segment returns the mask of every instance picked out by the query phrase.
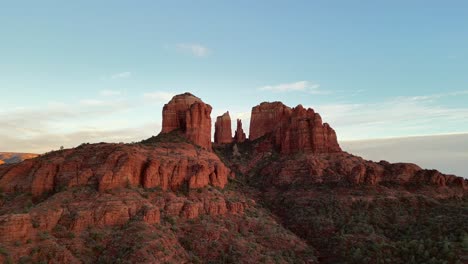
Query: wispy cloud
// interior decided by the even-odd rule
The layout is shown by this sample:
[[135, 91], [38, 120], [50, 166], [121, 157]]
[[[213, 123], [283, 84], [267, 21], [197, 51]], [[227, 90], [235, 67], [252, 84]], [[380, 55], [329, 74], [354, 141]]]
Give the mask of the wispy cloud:
[[104, 142], [112, 142], [114, 143], [123, 142], [127, 143], [139, 141], [146, 137], [148, 137], [160, 130], [160, 124], [147, 123], [149, 124], [142, 124], [141, 126], [117, 129], [119, 128], [105, 128], [101, 127], [89, 128], [79, 128], [73, 131], [63, 132], [45, 131], [41, 133], [36, 133], [31, 136], [24, 138], [14, 136], [10, 134], [0, 134], [2, 137], [0, 141], [2, 144], [2, 150], [7, 151], [22, 152], [26, 151], [40, 154], [52, 150], [56, 150], [61, 146], [65, 146], [66, 148], [75, 147], [85, 142], [93, 143]]
[[[124, 141], [128, 142], [127, 138], [138, 138], [138, 130], [131, 131], [127, 128], [137, 125], [137, 121], [133, 122], [123, 117], [129, 110], [134, 109], [140, 104], [132, 104], [124, 99], [106, 98], [106, 100], [102, 99], [86, 99], [80, 100], [76, 103], [54, 102], [49, 103], [43, 106], [27, 107], [12, 109], [0, 109], [0, 145], [2, 150], [7, 151], [32, 152], [43, 152], [63, 145], [67, 147], [75, 146], [83, 142], [97, 142], [110, 140], [117, 141], [118, 136]], [[124, 135], [123, 131], [130, 131], [128, 135]], [[139, 138], [143, 138], [141, 129]]]
[[116, 90], [101, 90], [100, 93], [101, 96], [116, 96], [121, 95], [121, 92]]
[[327, 92], [320, 90], [320, 85], [315, 83], [312, 83], [308, 81], [299, 81], [297, 82], [290, 83], [286, 83], [275, 85], [268, 85], [258, 88], [258, 89], [262, 91], [283, 92], [305, 92], [315, 94], [322, 94]]
[[99, 106], [105, 104], [105, 102], [101, 100], [93, 99], [84, 99], [79, 101], [81, 105], [90, 106]]
[[110, 76], [110, 79], [119, 79], [130, 78], [132, 76], [131, 72], [127, 72], [129, 71], [126, 72], [122, 72], [114, 74]]
[[186, 53], [188, 53], [196, 57], [203, 57], [207, 56], [210, 52], [210, 50], [206, 47], [200, 44], [194, 43], [180, 43], [176, 45], [176, 48], [180, 51]]
[[235, 118], [236, 119], [250, 119], [251, 112], [246, 111], [244, 112], [238, 112], [233, 114], [233, 115]]
[[161, 103], [165, 103], [171, 100], [175, 93], [171, 92], [159, 91], [154, 91], [156, 92], [144, 93], [143, 96], [144, 98], [152, 102]]
[[340, 139], [359, 139], [397, 136], [420, 135], [426, 133], [430, 134], [468, 131], [468, 107], [464, 106], [445, 106], [437, 102], [437, 99], [447, 96], [460, 96], [466, 93], [462, 92], [452, 92], [444, 94], [438, 94], [408, 97], [397, 97], [378, 102], [353, 104], [349, 103], [318, 105], [314, 107], [322, 116], [324, 121], [329, 123], [336, 129]]

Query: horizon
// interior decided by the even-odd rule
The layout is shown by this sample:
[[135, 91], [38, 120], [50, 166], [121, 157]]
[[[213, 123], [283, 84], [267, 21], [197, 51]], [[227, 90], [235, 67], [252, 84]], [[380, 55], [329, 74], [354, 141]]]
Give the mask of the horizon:
[[230, 112], [234, 131], [236, 118], [240, 118], [248, 136], [250, 109], [263, 101], [280, 101], [291, 107], [301, 104], [314, 109], [337, 133], [339, 142], [365, 141], [426, 136], [468, 134], [468, 77], [464, 70], [468, 68], [468, 3], [461, 1], [440, 2], [436, 1], [393, 1], [389, 3], [365, 1], [358, 6], [343, 0], [333, 3], [325, 1], [299, 1], [292, 3], [258, 1], [254, 3], [243, 1], [235, 3], [206, 1], [169, 3], [142, 1], [137, 4], [130, 1], [86, 1], [67, 3], [53, 1], [30, 2], [27, 6], [17, 2], [3, 3], [0, 12], [1, 27], [0, 60], [0, 151], [43, 153], [61, 147], [72, 148], [84, 142], [131, 142], [141, 140], [161, 132], [162, 107], [173, 95], [189, 91], [213, 107], [212, 120], [226, 111]]
[[[464, 161], [468, 159], [468, 152], [464, 151], [468, 148], [468, 133], [456, 133], [452, 134], [427, 135], [403, 137], [381, 138], [358, 140], [340, 140], [338, 136], [338, 142], [344, 151], [360, 156], [368, 160], [378, 161], [383, 160], [395, 163], [403, 162], [416, 164], [421, 167], [427, 169], [435, 169], [447, 174], [460, 176], [468, 179], [468, 169], [464, 165]], [[0, 153], [27, 154], [37, 154], [41, 155], [45, 153], [36, 153], [14, 152], [0, 149]], [[94, 144], [100, 142], [90, 142]], [[110, 143], [119, 143], [117, 142], [107, 142]]]

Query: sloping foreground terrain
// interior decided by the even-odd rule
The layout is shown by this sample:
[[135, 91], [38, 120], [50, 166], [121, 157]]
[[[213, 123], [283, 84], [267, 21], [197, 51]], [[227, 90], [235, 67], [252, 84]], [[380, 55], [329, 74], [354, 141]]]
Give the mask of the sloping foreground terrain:
[[[58, 151], [19, 164], [0, 167], [0, 185], [3, 189], [0, 211], [0, 258], [3, 262], [46, 263], [165, 263], [236, 262], [253, 263], [279, 261], [283, 262], [314, 261], [313, 249], [305, 242], [279, 224], [269, 211], [262, 208], [253, 200], [242, 193], [231, 190], [228, 183], [229, 171], [214, 153], [185, 142], [167, 142], [163, 143], [126, 145], [122, 144], [106, 144], [84, 145], [75, 149]], [[175, 139], [183, 141], [178, 135], [170, 135]]]
[[300, 106], [290, 108], [278, 102], [262, 104], [253, 108], [250, 131], [254, 138], [244, 139], [240, 121], [233, 140], [229, 140], [228, 122], [220, 122], [215, 126], [222, 139], [211, 144], [211, 107], [187, 92], [174, 97], [163, 109], [163, 133], [136, 144], [84, 144], [76, 148], [57, 151], [16, 164], [0, 165], [0, 262], [7, 263], [466, 263], [468, 259], [468, 223], [467, 180], [433, 170], [425, 170], [414, 164], [366, 161], [341, 150], [334, 130], [314, 111]]

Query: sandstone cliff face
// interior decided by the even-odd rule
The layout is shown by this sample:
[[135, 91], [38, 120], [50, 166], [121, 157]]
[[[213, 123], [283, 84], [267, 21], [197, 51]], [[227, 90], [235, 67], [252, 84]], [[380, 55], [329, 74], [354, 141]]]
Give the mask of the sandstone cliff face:
[[[183, 220], [194, 219], [204, 215], [229, 217], [243, 214], [244, 210], [249, 207], [250, 201], [238, 199], [232, 202], [233, 198], [212, 190], [205, 189], [200, 192], [195, 191], [191, 195], [179, 196], [173, 192], [155, 191], [127, 188], [115, 189], [111, 191], [103, 192], [90, 191], [89, 188], [77, 188], [57, 193], [46, 200], [31, 208], [29, 212], [15, 212], [14, 207], [17, 202], [14, 197], [3, 205], [0, 211], [0, 243], [11, 248], [11, 257], [17, 261], [21, 255], [34, 255], [34, 248], [52, 241], [67, 239], [73, 248], [79, 248], [84, 246], [70, 242], [86, 235], [91, 230], [101, 230], [98, 234], [103, 234], [102, 230], [107, 230], [118, 227], [116, 230], [125, 229], [125, 225], [136, 223], [147, 226], [160, 226], [154, 229], [161, 229], [167, 219], [179, 219]], [[62, 259], [54, 253], [46, 257], [51, 258], [58, 258], [55, 263], [61, 263]], [[14, 244], [23, 244], [25, 252], [19, 250]], [[69, 251], [65, 248], [58, 248], [58, 253], [63, 254]], [[90, 243], [88, 239], [86, 243]]]
[[322, 124], [322, 120], [319, 114], [315, 113], [313, 109], [305, 109], [300, 105], [292, 109], [292, 111], [288, 121], [282, 123], [279, 129], [275, 129], [275, 143], [279, 146], [282, 154], [290, 154], [299, 151], [317, 153], [325, 153], [340, 152], [341, 148], [339, 147], [335, 131], [326, 123]]
[[249, 134], [249, 139], [252, 141], [272, 132], [278, 127], [278, 125], [288, 120], [288, 119], [291, 114], [292, 110], [280, 102], [276, 102], [270, 103], [264, 102], [259, 105], [252, 108], [251, 115]]
[[391, 184], [397, 186], [413, 186], [422, 187], [426, 186], [443, 187], [451, 187], [453, 191], [462, 195], [468, 188], [468, 180], [456, 176], [443, 174], [435, 170], [429, 170], [423, 169], [414, 164], [408, 163], [396, 163], [394, 164], [383, 161], [377, 163], [365, 160], [359, 157], [343, 152], [339, 153], [318, 154], [310, 154], [297, 157], [293, 159], [285, 157], [271, 163], [259, 172], [268, 180], [264, 184], [278, 186], [288, 185], [294, 182], [305, 182], [310, 184], [314, 184], [347, 182], [353, 185], [367, 185], [374, 186]]
[[215, 127], [214, 142], [217, 144], [227, 144], [232, 143], [233, 139], [232, 136], [231, 123], [231, 119], [228, 111], [222, 115], [217, 117], [217, 119], [215, 123]]
[[103, 191], [121, 187], [141, 185], [145, 188], [151, 188], [158, 187], [164, 190], [176, 190], [185, 184], [190, 188], [200, 188], [209, 185], [223, 188], [226, 183], [229, 171], [214, 153], [203, 150], [198, 150], [192, 145], [185, 143], [168, 143], [155, 147], [149, 147], [140, 145], [106, 144], [87, 145], [76, 149], [59, 151], [32, 160], [28, 160], [16, 165], [4, 165], [0, 170], [0, 186], [4, 192], [30, 192], [33, 196], [37, 197], [45, 193], [75, 186], [97, 186], [99, 191]]
[[327, 153], [340, 152], [341, 149], [338, 143], [335, 131], [326, 123], [323, 124], [320, 115], [312, 109], [306, 109], [299, 105], [292, 109], [278, 102], [272, 103], [263, 103], [253, 108], [252, 112], [250, 128], [250, 140], [254, 140], [266, 135], [271, 136], [275, 146], [279, 148], [281, 153], [286, 154], [290, 154], [298, 152]]
[[239, 143], [241, 143], [245, 141], [246, 139], [246, 135], [242, 127], [242, 123], [241, 119], [237, 119], [237, 125], [234, 137], [234, 142]]
[[163, 110], [163, 120], [161, 133], [167, 133], [175, 130], [179, 130], [184, 134], [187, 139], [200, 146], [206, 149], [211, 149], [211, 118], [210, 116], [212, 109], [211, 105], [206, 104], [199, 98], [189, 93], [185, 93], [174, 96], [171, 101], [164, 105]]

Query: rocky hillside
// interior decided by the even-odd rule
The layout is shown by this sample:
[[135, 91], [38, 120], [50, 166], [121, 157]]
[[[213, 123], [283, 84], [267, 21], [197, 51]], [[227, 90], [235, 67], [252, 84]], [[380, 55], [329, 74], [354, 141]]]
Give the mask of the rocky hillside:
[[234, 136], [232, 136], [229, 112], [216, 119], [215, 144], [211, 143], [211, 106], [188, 92], [174, 97], [163, 109], [163, 128], [159, 135], [135, 144], [85, 144], [76, 148], [57, 151], [19, 163], [0, 166], [0, 262], [11, 263], [294, 263], [462, 263], [468, 259], [468, 224], [467, 180], [410, 164], [366, 161], [341, 150], [334, 130], [321, 120], [320, 114], [300, 106], [291, 108], [279, 103], [263, 103], [253, 108], [249, 140], [245, 136], [240, 119]]

